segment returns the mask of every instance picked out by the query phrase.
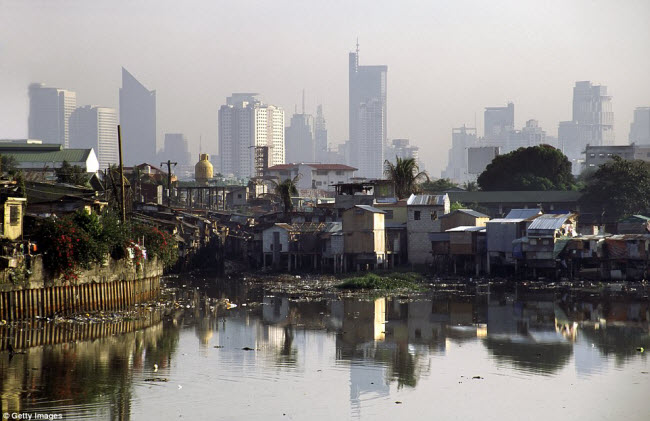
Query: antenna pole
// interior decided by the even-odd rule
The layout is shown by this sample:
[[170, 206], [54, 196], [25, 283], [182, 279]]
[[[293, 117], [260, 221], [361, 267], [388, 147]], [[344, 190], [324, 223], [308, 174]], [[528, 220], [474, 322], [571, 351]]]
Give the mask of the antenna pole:
[[123, 164], [123, 153], [121, 131], [121, 126], [117, 124], [118, 137], [119, 159], [119, 169], [121, 185], [121, 209], [122, 223], [124, 224], [126, 221], [126, 216], [125, 193], [124, 173]]
[[168, 207], [171, 207], [171, 191], [172, 193], [171, 186], [171, 175], [172, 177], [171, 169], [172, 163], [175, 167], [177, 164], [177, 162], [171, 162], [171, 160], [169, 160], [166, 162], [161, 163], [161, 167], [163, 165], [167, 165], [168, 169], [168, 190], [167, 203]]

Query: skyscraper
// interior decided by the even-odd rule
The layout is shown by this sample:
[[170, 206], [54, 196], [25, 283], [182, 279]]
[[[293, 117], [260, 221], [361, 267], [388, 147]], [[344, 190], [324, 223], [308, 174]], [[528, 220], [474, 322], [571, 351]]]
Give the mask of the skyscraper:
[[356, 51], [349, 54], [349, 132], [351, 165], [358, 168], [358, 176], [370, 178], [381, 178], [383, 174], [384, 150], [387, 134], [386, 101], [387, 81], [387, 66], [383, 65], [373, 66], [359, 66], [359, 50], [357, 45]]
[[322, 105], [318, 104], [317, 109], [316, 116], [314, 122], [315, 157], [316, 161], [323, 161], [328, 154], [328, 135], [326, 121], [323, 114]]
[[119, 109], [124, 161], [129, 164], [137, 164], [145, 162], [155, 164], [157, 151], [156, 130], [156, 92], [149, 90], [124, 68], [122, 68], [122, 86], [119, 92]]
[[594, 85], [589, 81], [577, 81], [573, 90], [573, 114], [571, 122], [561, 122], [558, 132], [558, 140], [566, 156], [574, 162], [584, 159], [584, 152], [587, 145], [596, 146], [609, 146], [614, 144], [614, 132], [613, 123], [614, 119], [612, 110], [611, 99], [607, 92], [607, 86]]
[[284, 110], [276, 106], [264, 104], [258, 99], [256, 93], [234, 93], [219, 110], [219, 153], [221, 160], [221, 171], [225, 176], [232, 175], [241, 178], [248, 178], [263, 174], [263, 170], [269, 166], [285, 163]]
[[28, 122], [28, 138], [39, 139], [46, 143], [55, 143], [62, 144], [65, 148], [69, 148], [69, 120], [70, 116], [76, 107], [76, 93], [71, 91], [60, 89], [47, 87], [43, 84], [37, 83], [29, 84], [29, 94], [30, 104]]
[[630, 128], [629, 139], [629, 144], [635, 143], [638, 145], [650, 145], [650, 107], [637, 107], [634, 112], [634, 118]]
[[492, 144], [496, 146], [503, 146], [508, 137], [509, 133], [514, 129], [514, 103], [508, 103], [506, 107], [486, 107], [484, 113], [484, 137]]
[[92, 148], [96, 151], [100, 169], [106, 169], [108, 166], [119, 163], [117, 129], [117, 117], [116, 110], [112, 108], [93, 106], [86, 106], [77, 108], [70, 116], [70, 147], [75, 148]]
[[315, 162], [314, 127], [313, 118], [310, 114], [305, 114], [303, 109], [303, 114], [294, 114], [291, 119], [290, 124], [285, 131], [286, 153], [286, 163]]
[[461, 127], [452, 129], [452, 145], [448, 152], [448, 162], [447, 167], [442, 173], [442, 178], [447, 178], [457, 183], [463, 183], [472, 179], [468, 172], [468, 148], [482, 145], [477, 141], [476, 128], [467, 127], [464, 125]]

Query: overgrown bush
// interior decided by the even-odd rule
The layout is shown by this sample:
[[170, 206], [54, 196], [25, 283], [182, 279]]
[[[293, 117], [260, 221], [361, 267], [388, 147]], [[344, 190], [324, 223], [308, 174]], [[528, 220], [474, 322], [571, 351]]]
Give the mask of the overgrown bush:
[[148, 255], [157, 257], [163, 264], [165, 268], [173, 266], [178, 259], [178, 251], [176, 242], [172, 235], [155, 227], [145, 225], [141, 224], [133, 225], [133, 232], [136, 237], [136, 240], [142, 240], [144, 248], [147, 250]]
[[133, 248], [135, 255], [134, 260], [138, 268], [143, 259], [141, 245], [145, 248], [151, 257], [157, 257], [166, 268], [172, 266], [178, 258], [177, 244], [171, 235], [154, 227], [139, 224], [131, 227], [123, 224], [114, 212], [106, 212], [101, 217], [96, 214], [90, 214], [85, 211], [79, 211], [72, 215], [59, 218], [48, 218], [41, 223], [35, 234], [34, 238], [42, 251], [46, 268], [61, 276], [66, 280], [75, 280], [80, 269], [88, 269], [94, 264], [103, 264], [109, 256], [117, 260], [125, 258], [127, 248]]

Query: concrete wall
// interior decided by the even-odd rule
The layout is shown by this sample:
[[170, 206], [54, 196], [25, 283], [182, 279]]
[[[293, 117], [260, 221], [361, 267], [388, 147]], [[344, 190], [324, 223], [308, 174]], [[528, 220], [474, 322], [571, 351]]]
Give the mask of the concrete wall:
[[[111, 259], [104, 265], [95, 265], [91, 270], [82, 270], [78, 275], [78, 279], [72, 282], [63, 280], [46, 271], [43, 265], [42, 255], [31, 256], [31, 262], [24, 261], [22, 264], [26, 265], [31, 273], [21, 279], [15, 275], [12, 283], [8, 277], [7, 273], [3, 273], [0, 277], [0, 291], [16, 289], [41, 288], [46, 287], [68, 285], [72, 283], [76, 285], [90, 283], [101, 283], [128, 280], [134, 280], [147, 278], [160, 277], [163, 273], [163, 265], [155, 259], [149, 259], [142, 262], [141, 268], [137, 269], [131, 261], [122, 260], [118, 261]], [[22, 262], [19, 262], [19, 268]]]
[[[407, 225], [407, 237], [409, 262], [413, 264], [425, 264], [431, 260], [431, 254], [432, 248], [428, 233], [432, 232], [441, 232], [441, 221], [439, 217], [445, 214], [445, 206], [409, 206], [407, 212], [408, 216]], [[416, 212], [420, 213], [419, 221], [416, 218]], [[431, 218], [433, 213], [435, 219]]]

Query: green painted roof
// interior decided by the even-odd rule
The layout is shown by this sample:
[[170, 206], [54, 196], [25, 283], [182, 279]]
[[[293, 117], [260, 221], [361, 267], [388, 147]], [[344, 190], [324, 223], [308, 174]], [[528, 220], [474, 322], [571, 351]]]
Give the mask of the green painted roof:
[[20, 163], [41, 162], [60, 162], [67, 161], [71, 163], [76, 162], [85, 162], [90, 154], [91, 149], [65, 149], [57, 151], [26, 151], [4, 150], [0, 146], [0, 155], [13, 157], [19, 165]]

